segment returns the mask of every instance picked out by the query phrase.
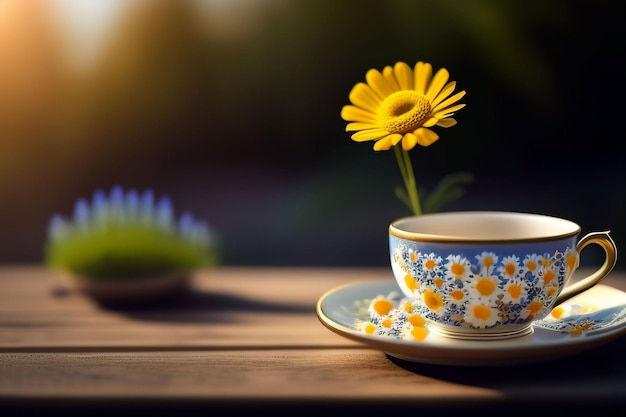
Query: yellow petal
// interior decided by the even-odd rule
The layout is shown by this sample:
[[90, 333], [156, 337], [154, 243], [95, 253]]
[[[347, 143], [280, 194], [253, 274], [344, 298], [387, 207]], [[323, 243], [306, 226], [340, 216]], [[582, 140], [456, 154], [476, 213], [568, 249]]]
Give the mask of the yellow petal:
[[459, 104], [454, 106], [453, 106], [442, 110], [437, 113], [436, 113], [432, 116], [435, 117], [439, 119], [443, 119], [448, 117], [454, 114], [454, 112], [466, 106], [464, 105], [466, 104]]
[[390, 84], [394, 91], [400, 91], [401, 89], [395, 77], [394, 71], [392, 67], [388, 66], [386, 66], [383, 70], [383, 75], [386, 80]]
[[431, 127], [437, 125], [439, 119], [434, 117], [432, 117], [429, 119], [424, 123], [423, 123], [421, 127]]
[[434, 108], [442, 101], [451, 94], [454, 90], [456, 86], [456, 82], [452, 81], [445, 85], [441, 91], [435, 98], [431, 103], [431, 107]]
[[394, 66], [394, 73], [399, 85], [400, 89], [405, 90], [412, 90], [414, 85], [413, 71], [411, 69], [405, 62], [397, 62]]
[[380, 316], [384, 316], [388, 314], [392, 310], [393, 306], [392, 302], [384, 298], [383, 298], [375, 300], [371, 304], [371, 306], [376, 313]]
[[446, 68], [440, 68], [434, 76], [430, 85], [429, 86], [425, 96], [431, 103], [440, 92], [445, 84], [446, 84], [449, 78], [449, 74]]
[[419, 62], [415, 64], [414, 77], [415, 90], [419, 95], [425, 96], [425, 92], [427, 87], [430, 82], [432, 74], [432, 66], [428, 63]]
[[389, 135], [389, 137], [391, 141], [394, 146], [401, 140], [402, 140], [403, 136], [402, 134], [396, 134]]
[[410, 332], [414, 340], [420, 342], [425, 340], [429, 333], [429, 331], [427, 328], [418, 326], [419, 327], [415, 327]]
[[426, 325], [426, 321], [424, 317], [418, 314], [413, 314], [409, 316], [408, 315], [407, 319], [409, 323], [416, 327], [423, 327]]
[[416, 135], [412, 133], [408, 133], [403, 136], [402, 143], [402, 147], [405, 151], [409, 151], [414, 148], [418, 141], [418, 139]]
[[446, 107], [450, 106], [461, 99], [467, 93], [464, 91], [462, 91], [452, 96], [444, 101], [437, 105], [433, 105], [432, 110], [433, 113], [438, 112], [445, 110]]
[[383, 138], [375, 142], [373, 149], [376, 151], [381, 151], [388, 150], [391, 148], [392, 144], [391, 135], [388, 136]]
[[375, 123], [377, 122], [376, 115], [371, 112], [352, 105], [344, 105], [341, 111], [341, 116], [345, 121], [354, 122]]
[[436, 125], [441, 127], [446, 128], [451, 127], [457, 124], [457, 122], [455, 119], [448, 117], [449, 118], [440, 119]]
[[381, 127], [376, 124], [357, 122], [352, 122], [348, 124], [347, 125], [345, 129], [347, 132], [350, 131], [367, 130], [374, 129], [378, 129]]
[[354, 141], [360, 142], [372, 140], [377, 140], [389, 133], [383, 129], [371, 129], [369, 130], [365, 130], [354, 133], [351, 137]]
[[385, 78], [380, 72], [374, 69], [370, 69], [366, 74], [366, 80], [368, 84], [376, 93], [380, 99], [384, 99], [395, 91]]
[[417, 138], [417, 143], [422, 146], [425, 147], [429, 146], [438, 140], [439, 136], [433, 131], [429, 129], [425, 128], [419, 128], [414, 131]]
[[355, 85], [351, 91], [349, 95], [349, 100], [355, 105], [359, 107], [370, 111], [376, 113], [381, 103], [380, 99], [372, 89], [367, 84], [360, 82]]

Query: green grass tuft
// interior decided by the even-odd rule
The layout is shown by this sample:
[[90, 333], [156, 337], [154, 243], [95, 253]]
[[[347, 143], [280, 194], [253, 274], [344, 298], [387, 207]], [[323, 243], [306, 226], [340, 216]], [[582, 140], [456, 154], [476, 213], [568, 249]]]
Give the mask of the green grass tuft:
[[[161, 200], [167, 204], [156, 207], [148, 204], [140, 214], [136, 209], [136, 195], [133, 191], [132, 210], [118, 203], [115, 207], [99, 194], [99, 198], [90, 210], [84, 199], [77, 202], [74, 221], [64, 219], [58, 215], [53, 218], [50, 224], [45, 249], [45, 264], [50, 268], [67, 272], [81, 279], [99, 280], [112, 279], [126, 279], [158, 273], [187, 272], [197, 268], [215, 266], [219, 261], [217, 246], [204, 223], [195, 221], [188, 212], [178, 224], [174, 221], [169, 200]], [[116, 198], [125, 195], [118, 187]]]

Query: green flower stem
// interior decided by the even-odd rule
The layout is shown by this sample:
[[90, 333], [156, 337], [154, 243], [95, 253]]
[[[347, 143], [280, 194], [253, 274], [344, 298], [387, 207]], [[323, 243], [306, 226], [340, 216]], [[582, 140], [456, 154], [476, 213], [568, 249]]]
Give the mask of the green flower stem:
[[422, 214], [422, 211], [418, 194], [415, 177], [409, 153], [400, 146], [394, 146], [395, 155], [403, 178], [408, 197], [408, 205], [414, 215], [418, 216]]

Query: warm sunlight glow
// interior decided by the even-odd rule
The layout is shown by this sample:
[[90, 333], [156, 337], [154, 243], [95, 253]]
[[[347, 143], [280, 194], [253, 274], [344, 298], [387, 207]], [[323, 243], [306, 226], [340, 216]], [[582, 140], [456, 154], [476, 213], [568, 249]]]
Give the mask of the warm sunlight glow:
[[145, 0], [54, 0], [45, 3], [48, 7], [53, 23], [57, 24], [61, 34], [68, 43], [70, 48], [70, 58], [77, 67], [83, 68], [91, 64], [101, 51], [106, 42], [122, 11], [130, 5], [135, 5]]
[[196, 11], [193, 16], [197, 18], [200, 32], [204, 35], [212, 39], [218, 39], [233, 40], [248, 36], [257, 29], [261, 23], [266, 17], [268, 12], [275, 8], [280, 3], [286, 3], [282, 0], [190, 0]]

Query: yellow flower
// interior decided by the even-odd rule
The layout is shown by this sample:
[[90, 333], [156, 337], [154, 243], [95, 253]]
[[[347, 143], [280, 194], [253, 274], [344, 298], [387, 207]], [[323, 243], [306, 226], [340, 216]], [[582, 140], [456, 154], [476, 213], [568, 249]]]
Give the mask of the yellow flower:
[[457, 102], [465, 95], [465, 90], [452, 95], [456, 87], [456, 82], [449, 81], [449, 73], [445, 68], [439, 69], [433, 77], [432, 64], [417, 61], [413, 70], [405, 62], [398, 62], [392, 67], [387, 65], [382, 72], [371, 68], [366, 74], [367, 83], [359, 82], [354, 86], [349, 95], [350, 104], [342, 107], [341, 116], [347, 122], [346, 131], [357, 131], [350, 137], [356, 142], [375, 141], [374, 150], [388, 150], [400, 142], [405, 151], [413, 149], [416, 144], [426, 147], [438, 140], [439, 136], [430, 128], [436, 126], [447, 128], [458, 123], [451, 116], [466, 105]]
[[[457, 121], [452, 117], [457, 110], [466, 106], [458, 101], [466, 95], [465, 91], [454, 93], [456, 81], [449, 81], [449, 73], [445, 68], [441, 68], [433, 75], [432, 64], [421, 62], [416, 63], [413, 69], [403, 62], [398, 62], [393, 66], [387, 66], [381, 71], [370, 69], [366, 74], [366, 82], [358, 82], [349, 93], [350, 104], [342, 107], [341, 116], [347, 123], [346, 132], [355, 132], [350, 136], [356, 142], [375, 141], [373, 148], [376, 152], [393, 148], [404, 181], [405, 191], [396, 188], [396, 194], [411, 210], [415, 216], [422, 214], [422, 204], [418, 196], [417, 184], [408, 152], [418, 145], [428, 147], [440, 138], [431, 128], [436, 126], [446, 128], [456, 125]], [[455, 184], [472, 181], [471, 175], [451, 176], [438, 184], [425, 202], [425, 207], [432, 212], [444, 203], [458, 197], [460, 190]]]

